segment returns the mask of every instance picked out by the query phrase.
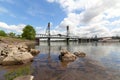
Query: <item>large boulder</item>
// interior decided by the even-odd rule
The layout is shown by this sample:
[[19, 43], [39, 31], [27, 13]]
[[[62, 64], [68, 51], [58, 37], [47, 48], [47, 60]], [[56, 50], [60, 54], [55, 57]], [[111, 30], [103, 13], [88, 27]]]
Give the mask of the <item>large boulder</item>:
[[76, 55], [73, 54], [66, 50], [62, 50], [60, 56], [59, 54], [59, 59], [62, 61], [72, 61], [76, 60], [77, 56], [76, 58]]
[[23, 64], [27, 63], [31, 61], [32, 61], [34, 56], [33, 57], [33, 53], [34, 55], [39, 53], [39, 51], [34, 49], [32, 49], [29, 51], [27, 46], [23, 43], [15, 45], [13, 44], [8, 44], [10, 45], [6, 44], [1, 44], [0, 47], [0, 64], [5, 65], [10, 65]]
[[10, 65], [23, 64], [27, 63], [33, 60], [33, 56], [28, 52], [17, 52], [19, 53], [14, 53], [10, 55], [9, 55], [5, 58], [3, 60], [1, 64], [4, 65]]
[[31, 75], [28, 75], [24, 76], [20, 76], [14, 79], [15, 80], [33, 80], [34, 78], [35, 77]]
[[40, 51], [35, 49], [30, 49], [30, 53], [33, 55], [36, 55], [40, 53]]

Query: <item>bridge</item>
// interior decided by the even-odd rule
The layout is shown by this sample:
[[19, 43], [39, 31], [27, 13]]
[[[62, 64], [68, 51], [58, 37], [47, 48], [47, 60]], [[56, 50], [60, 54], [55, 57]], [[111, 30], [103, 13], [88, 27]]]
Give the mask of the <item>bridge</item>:
[[37, 33], [36, 38], [41, 38], [39, 39], [43, 38], [47, 38], [58, 39], [65, 39], [69, 38], [70, 39], [78, 39], [80, 37], [76, 36], [69, 36], [57, 34], [58, 35], [49, 35], [51, 36], [44, 34], [38, 34]]
[[77, 40], [79, 42], [85, 41], [88, 42], [95, 41], [98, 39], [96, 38], [97, 39], [93, 38], [82, 38], [78, 36], [70, 36], [69, 26], [66, 27], [67, 32], [66, 30], [67, 34], [65, 35], [58, 34], [56, 35], [51, 35], [50, 32], [50, 24], [49, 22], [46, 30], [46, 34], [36, 34], [36, 41], [38, 45], [40, 41], [40, 39], [47, 39], [48, 43], [50, 44], [51, 39], [65, 39], [68, 44], [69, 42], [69, 40]]

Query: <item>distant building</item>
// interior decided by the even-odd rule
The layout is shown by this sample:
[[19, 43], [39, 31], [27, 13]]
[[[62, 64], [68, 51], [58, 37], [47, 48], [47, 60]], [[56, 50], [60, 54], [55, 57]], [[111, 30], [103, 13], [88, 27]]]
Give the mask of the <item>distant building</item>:
[[103, 42], [119, 42], [120, 40], [118, 39], [114, 39], [111, 37], [104, 37], [100, 40], [98, 41]]

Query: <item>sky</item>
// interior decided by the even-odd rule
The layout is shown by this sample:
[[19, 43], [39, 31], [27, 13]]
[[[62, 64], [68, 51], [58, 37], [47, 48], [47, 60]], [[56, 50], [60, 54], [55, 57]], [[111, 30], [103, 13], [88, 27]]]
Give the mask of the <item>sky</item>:
[[22, 29], [28, 24], [33, 26], [38, 34], [45, 34], [46, 32], [48, 22], [52, 23], [51, 24], [51, 34], [66, 34], [66, 26], [69, 26], [70, 30], [70, 34], [71, 36], [73, 35], [81, 37], [93, 37], [97, 35], [99, 37], [119, 36], [120, 36], [120, 0], [0, 0], [0, 30], [3, 30], [7, 32], [7, 33], [11, 32], [15, 32], [16, 34], [20, 34], [22, 33]]

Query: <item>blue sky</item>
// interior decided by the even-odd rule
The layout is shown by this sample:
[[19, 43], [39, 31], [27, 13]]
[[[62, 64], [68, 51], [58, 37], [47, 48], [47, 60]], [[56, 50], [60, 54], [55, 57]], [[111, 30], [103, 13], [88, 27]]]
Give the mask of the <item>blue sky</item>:
[[71, 35], [75, 35], [83, 37], [92, 37], [96, 35], [101, 36], [107, 36], [120, 35], [120, 1], [118, 0], [75, 0], [0, 0], [0, 28], [1, 30], [5, 30], [6, 32], [10, 32], [12, 31], [18, 34], [22, 33], [22, 29], [28, 24], [32, 25], [35, 29], [36, 29], [37, 33], [45, 33], [45, 30], [48, 22], [51, 22], [51, 34], [57, 34], [61, 33], [62, 34], [66, 34], [66, 26], [69, 25], [70, 27], [70, 33]]
[[37, 26], [44, 26], [49, 22], [54, 22], [54, 25], [56, 25], [60, 23], [60, 21], [62, 21], [66, 15], [65, 14], [62, 10], [59, 5], [55, 4], [48, 3], [47, 1], [43, 0], [35, 0], [37, 1], [31, 0], [22, 0], [24, 1], [18, 0], [0, 0], [0, 7], [4, 9], [4, 10], [0, 12], [0, 21], [3, 22], [7, 23], [8, 24], [12, 24], [10, 25], [15, 24], [15, 25], [20, 24], [28, 24], [32, 25], [36, 27]]

